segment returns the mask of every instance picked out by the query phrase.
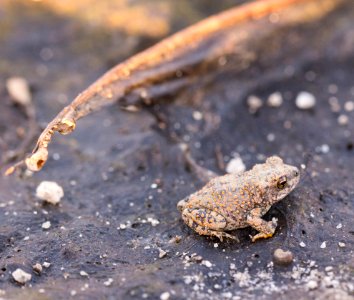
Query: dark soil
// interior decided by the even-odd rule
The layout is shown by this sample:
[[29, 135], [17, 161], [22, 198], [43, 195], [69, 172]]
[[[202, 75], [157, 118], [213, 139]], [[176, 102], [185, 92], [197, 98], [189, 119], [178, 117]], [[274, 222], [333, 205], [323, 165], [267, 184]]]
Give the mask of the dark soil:
[[[284, 51], [277, 62], [273, 60], [253, 66], [242, 74], [230, 71], [218, 75], [213, 82], [201, 87], [195, 87], [179, 96], [177, 101], [132, 113], [122, 111], [117, 107], [110, 107], [79, 121], [77, 130], [70, 136], [57, 136], [50, 147], [51, 157], [41, 173], [0, 178], [0, 291], [5, 299], [147, 299], [158, 299], [168, 291], [171, 299], [352, 299], [354, 291], [354, 121], [354, 111], [345, 110], [345, 102], [354, 101], [354, 10], [348, 4], [313, 25], [294, 30], [294, 36], [312, 45], [294, 53], [283, 44]], [[92, 26], [78, 19], [59, 14], [43, 5], [36, 7], [15, 2], [0, 9], [0, 17], [5, 19], [0, 26], [0, 120], [1, 154], [17, 146], [21, 139], [15, 134], [18, 127], [26, 128], [27, 121], [19, 108], [13, 105], [6, 92], [5, 81], [12, 76], [24, 76], [31, 85], [39, 124], [44, 125], [79, 92], [111, 66], [161, 38], [139, 35], [130, 37], [127, 32]], [[289, 196], [272, 208], [265, 218], [277, 217], [280, 223], [273, 238], [252, 243], [248, 235], [255, 233], [251, 228], [236, 231], [241, 243], [227, 242], [221, 243], [216, 239], [199, 236], [184, 224], [175, 206], [178, 201], [202, 186], [197, 178], [186, 169], [183, 156], [170, 135], [189, 143], [196, 161], [221, 174], [225, 171], [218, 168], [216, 151], [221, 151], [226, 163], [237, 152], [248, 168], [274, 154], [280, 155], [288, 164], [304, 165], [301, 183]], [[195, 18], [201, 18], [230, 6], [230, 1], [220, 1], [207, 11], [200, 0], [191, 5], [183, 1], [170, 22], [172, 31], [188, 25], [194, 18], [182, 18], [187, 7]], [[58, 207], [43, 204], [35, 196], [35, 188], [43, 180], [57, 181], [66, 193]], [[265, 101], [272, 92], [281, 92], [285, 101], [280, 108], [272, 108], [265, 105], [255, 114], [250, 114], [246, 103], [247, 95], [256, 95]], [[317, 103], [312, 110], [299, 110], [294, 103], [299, 91], [308, 91], [316, 97]], [[278, 248], [292, 251], [295, 261], [289, 266], [277, 266], [272, 261], [273, 251]], [[22, 288], [13, 281], [11, 273], [19, 267], [32, 274], [32, 280]], [[37, 276], [31, 266], [38, 262], [52, 264]], [[340, 112], [333, 112], [329, 103], [335, 97], [340, 105]], [[316, 33], [322, 33], [318, 48], [310, 43]], [[157, 125], [156, 112], [167, 121], [166, 128]], [[348, 124], [343, 126], [337, 122], [340, 115], [349, 116]], [[43, 231], [41, 224], [49, 219], [52, 228]], [[203, 120], [192, 118], [195, 111], [203, 113]], [[163, 258], [158, 257], [161, 250], [168, 252]], [[84, 270], [89, 276], [79, 275]], [[165, 4], [172, 7], [173, 0]]]

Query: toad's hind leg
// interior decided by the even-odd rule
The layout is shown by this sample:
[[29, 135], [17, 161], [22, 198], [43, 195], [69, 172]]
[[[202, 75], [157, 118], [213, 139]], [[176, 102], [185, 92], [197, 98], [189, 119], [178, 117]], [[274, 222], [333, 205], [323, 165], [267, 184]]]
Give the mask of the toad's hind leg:
[[226, 219], [220, 214], [214, 211], [209, 210], [205, 208], [185, 208], [182, 212], [182, 217], [185, 223], [191, 228], [201, 235], [216, 236], [223, 242], [223, 238], [227, 238], [232, 239], [238, 241], [238, 238], [223, 231], [227, 224]]

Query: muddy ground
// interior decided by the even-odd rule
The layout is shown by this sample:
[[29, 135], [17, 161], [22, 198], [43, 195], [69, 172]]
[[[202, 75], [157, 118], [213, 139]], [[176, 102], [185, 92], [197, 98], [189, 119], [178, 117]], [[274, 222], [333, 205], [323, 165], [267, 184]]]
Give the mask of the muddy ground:
[[[218, 75], [213, 81], [179, 95], [177, 101], [132, 113], [123, 111], [114, 106], [80, 120], [77, 130], [70, 136], [57, 136], [50, 148], [52, 157], [40, 173], [0, 177], [0, 297], [10, 299], [157, 299], [169, 296], [174, 299], [354, 299], [354, 163], [353, 108], [354, 94], [354, 45], [353, 6], [344, 5], [315, 23], [293, 31], [297, 39], [304, 41], [302, 50], [289, 51], [289, 45], [279, 45], [285, 49], [277, 60], [253, 66], [242, 73], [229, 71]], [[232, 1], [219, 1], [206, 9], [204, 1], [159, 2], [135, 1], [136, 10], [122, 10], [126, 14], [153, 12], [162, 18], [153, 30], [148, 30], [149, 18], [133, 32], [120, 23], [108, 26], [85, 11], [80, 14], [55, 7], [40, 2], [0, 1], [0, 79], [0, 131], [2, 156], [20, 143], [20, 126], [26, 130], [28, 123], [22, 111], [13, 104], [6, 91], [5, 80], [12, 76], [24, 76], [31, 84], [38, 125], [43, 126], [79, 92], [113, 65], [171, 33], [210, 14], [230, 7]], [[201, 182], [186, 169], [183, 157], [171, 135], [191, 144], [193, 157], [201, 164], [222, 174], [224, 165], [216, 158], [222, 154], [225, 165], [234, 155], [239, 155], [248, 169], [272, 154], [280, 155], [289, 164], [302, 165], [302, 180], [296, 190], [270, 210], [264, 218], [278, 217], [279, 225], [273, 238], [252, 243], [248, 237], [255, 232], [249, 228], [236, 231], [241, 243], [220, 242], [216, 239], [198, 236], [183, 223], [175, 205], [178, 201], [201, 186]], [[44, 205], [35, 195], [36, 186], [43, 180], [57, 181], [63, 188], [65, 195], [59, 206]], [[285, 102], [277, 109], [264, 104], [256, 114], [250, 114], [245, 100], [250, 95], [256, 95], [265, 101], [273, 92], [280, 92]], [[272, 262], [272, 254], [277, 247], [289, 250], [294, 254], [294, 262], [289, 266], [278, 266]], [[299, 110], [295, 104], [295, 97], [301, 91], [308, 91], [316, 97], [316, 104], [311, 110]], [[24, 287], [15, 283], [10, 274], [18, 267], [32, 274], [32, 279]], [[32, 270], [32, 264], [50, 262], [40, 276]], [[165, 118], [166, 124], [157, 126], [156, 113]], [[48, 230], [41, 229], [45, 221], [52, 222]], [[129, 7], [126, 1], [117, 1], [124, 7]]]

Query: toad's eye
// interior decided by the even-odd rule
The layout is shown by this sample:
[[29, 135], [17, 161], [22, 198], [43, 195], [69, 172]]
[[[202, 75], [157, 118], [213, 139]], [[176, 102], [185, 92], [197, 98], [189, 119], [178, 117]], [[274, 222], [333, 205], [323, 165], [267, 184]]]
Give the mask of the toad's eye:
[[286, 176], [281, 176], [278, 181], [277, 184], [277, 188], [280, 189], [284, 189], [287, 183], [287, 179]]

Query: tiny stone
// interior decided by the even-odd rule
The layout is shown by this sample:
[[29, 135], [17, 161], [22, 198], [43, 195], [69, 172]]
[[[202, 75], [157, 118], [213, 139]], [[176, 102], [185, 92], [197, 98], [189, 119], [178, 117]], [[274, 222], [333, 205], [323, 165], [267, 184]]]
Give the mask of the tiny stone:
[[170, 297], [170, 293], [169, 292], [165, 292], [161, 294], [160, 297], [161, 300], [168, 300]]
[[348, 124], [349, 120], [348, 116], [343, 114], [342, 114], [340, 115], [339, 115], [337, 120], [338, 124], [343, 126]]
[[338, 246], [341, 248], [343, 248], [347, 245], [346, 244], [342, 242], [338, 242]]
[[267, 141], [269, 142], [273, 142], [275, 139], [275, 134], [271, 133], [270, 132], [267, 136]]
[[341, 108], [340, 104], [337, 98], [333, 96], [331, 96], [328, 101], [329, 101], [329, 102], [332, 112], [338, 112], [342, 109]]
[[330, 147], [326, 144], [322, 144], [324, 145], [321, 145], [320, 149], [323, 154], [327, 154], [330, 150]]
[[56, 182], [48, 181], [42, 181], [38, 186], [36, 190], [36, 196], [41, 199], [45, 201], [54, 205], [60, 202], [60, 199], [64, 196], [64, 192], [62, 187], [57, 184]]
[[214, 243], [214, 248], [218, 248], [219, 244], [218, 243]]
[[318, 285], [317, 281], [314, 280], [310, 280], [306, 285], [309, 290], [313, 290], [317, 288], [318, 286]]
[[212, 267], [212, 263], [211, 262], [207, 260], [203, 260], [202, 263], [204, 265], [209, 268], [211, 268]]
[[32, 276], [32, 275], [26, 272], [19, 268], [12, 272], [12, 276], [16, 282], [23, 284], [24, 284], [28, 281], [31, 280]]
[[203, 116], [203, 115], [202, 113], [198, 111], [194, 111], [193, 114], [194, 121], [195, 120], [197, 121], [202, 120]]
[[51, 222], [49, 221], [47, 221], [43, 223], [42, 226], [43, 229], [49, 229], [51, 226]]
[[271, 94], [270, 94], [267, 100], [267, 102], [268, 106], [273, 107], [280, 107], [282, 105], [283, 101], [282, 94], [279, 92], [275, 92]]
[[279, 248], [275, 250], [273, 254], [273, 258], [274, 262], [280, 265], [288, 265], [292, 263], [294, 258], [292, 252], [290, 251], [285, 251]]
[[306, 245], [304, 242], [300, 242], [299, 245], [301, 245], [299, 246], [303, 248], [307, 246]]
[[84, 277], [88, 277], [89, 276], [88, 273], [82, 270], [81, 270], [79, 274]]
[[235, 174], [244, 172], [246, 170], [246, 166], [245, 166], [241, 157], [239, 156], [232, 158], [228, 163], [226, 167], [226, 172], [230, 174]]
[[327, 266], [326, 268], [325, 266], [325, 271], [328, 272], [329, 272], [333, 270], [333, 267], [331, 266]]
[[342, 228], [342, 224], [340, 222], [336, 227], [336, 229], [341, 229]]
[[321, 250], [322, 249], [326, 248], [326, 241], [324, 241], [320, 246]]
[[27, 106], [31, 104], [31, 94], [29, 86], [27, 80], [21, 77], [11, 77], [13, 78], [9, 78], [6, 82], [6, 87], [9, 94], [14, 101], [19, 104], [23, 106]]
[[110, 286], [113, 282], [113, 279], [112, 278], [108, 278], [106, 281], [105, 280], [103, 284], [106, 286]]
[[51, 263], [47, 262], [43, 262], [42, 266], [43, 264], [43, 267], [48, 268], [50, 267]]
[[166, 256], [167, 252], [162, 249], [159, 249], [159, 258], [162, 258]]
[[354, 102], [352, 101], [347, 101], [346, 103], [345, 101], [344, 108], [345, 110], [349, 112], [353, 111], [354, 109]]
[[249, 112], [253, 114], [254, 113], [255, 113], [262, 107], [263, 103], [261, 99], [256, 96], [252, 95], [250, 95], [247, 100], [247, 104], [249, 108]]
[[203, 261], [203, 257], [199, 255], [195, 255], [197, 256], [192, 256], [191, 260], [195, 262], [199, 263]]
[[176, 236], [170, 239], [169, 241], [170, 245], [172, 243], [176, 243], [177, 244], [181, 242], [182, 238], [181, 236], [177, 235]]
[[33, 270], [37, 273], [40, 274], [42, 271], [42, 265], [38, 263], [36, 263], [36, 264], [32, 266]]
[[328, 87], [328, 92], [332, 94], [336, 94], [338, 91], [338, 86], [334, 84], [330, 84]]
[[295, 100], [297, 108], [305, 110], [310, 109], [314, 107], [316, 103], [316, 99], [313, 94], [310, 93], [305, 91], [303, 91], [298, 94], [296, 100]]

